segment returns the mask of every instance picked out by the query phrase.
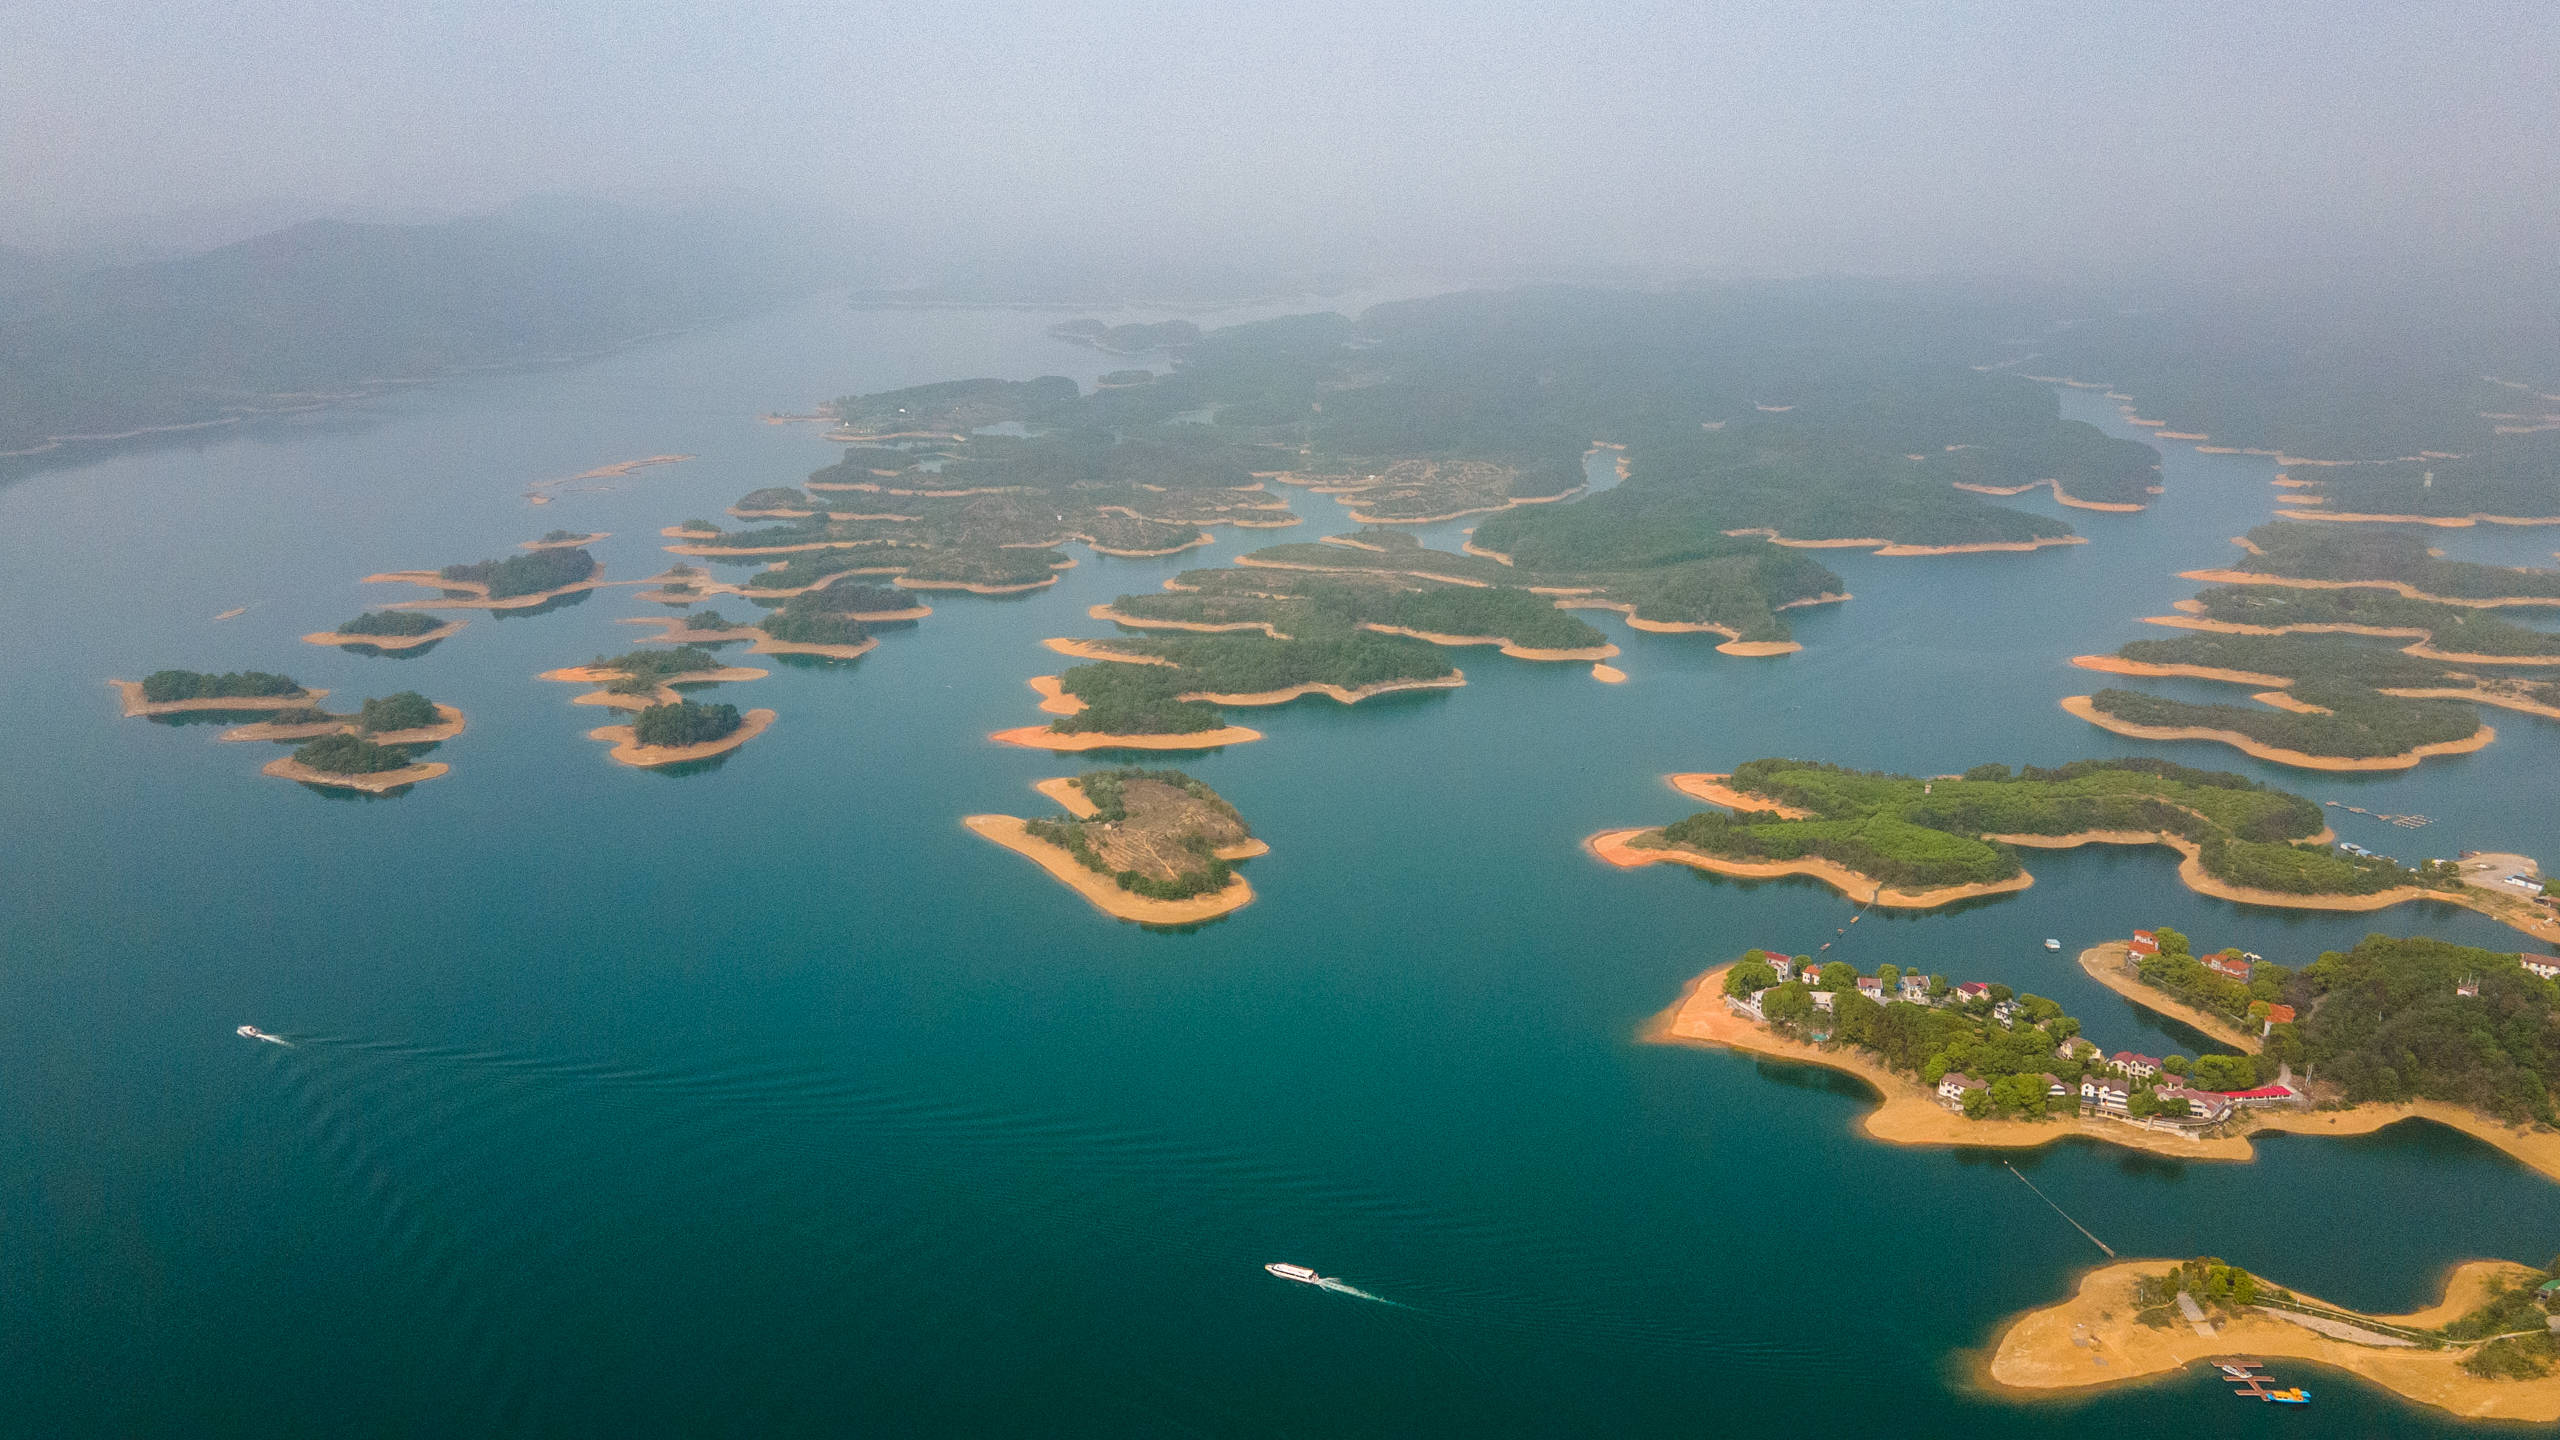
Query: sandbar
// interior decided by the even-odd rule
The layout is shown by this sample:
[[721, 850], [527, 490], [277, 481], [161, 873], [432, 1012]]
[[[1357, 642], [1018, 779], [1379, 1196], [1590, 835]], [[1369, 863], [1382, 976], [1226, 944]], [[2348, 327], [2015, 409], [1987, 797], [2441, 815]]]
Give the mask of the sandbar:
[[518, 548], [529, 551], [539, 551], [581, 547], [610, 537], [611, 532], [594, 532], [563, 540], [541, 540], [521, 542]]
[[1913, 892], [1894, 888], [1821, 856], [1781, 861], [1747, 861], [1727, 859], [1676, 846], [1640, 847], [1629, 843], [1639, 836], [1660, 834], [1657, 828], [1603, 831], [1585, 840], [1585, 849], [1603, 861], [1624, 868], [1660, 863], [1675, 863], [1739, 879], [1813, 878], [1859, 901], [1893, 909], [1927, 909], [1971, 898], [2023, 891], [2035, 882], [2025, 871], [1998, 882], [1941, 887]]
[[294, 780], [306, 784], [380, 794], [448, 774], [451, 767], [443, 762], [422, 762], [392, 770], [360, 775], [342, 775], [316, 770], [284, 755], [261, 767], [261, 774]]
[[2200, 727], [2148, 726], [2125, 721], [2095, 708], [2092, 696], [2070, 696], [2058, 702], [2066, 712], [2116, 734], [2156, 741], [2203, 740], [2226, 744], [2256, 758], [2296, 768], [2342, 772], [2394, 771], [2411, 769], [2430, 756], [2469, 753], [2485, 748], [2497, 738], [2494, 728], [2484, 724], [2472, 735], [2459, 740], [2421, 745], [2392, 756], [2357, 758], [2324, 757], [2268, 745], [2239, 732]]
[[760, 708], [745, 712], [737, 729], [716, 740], [685, 746], [646, 746], [639, 743], [635, 726], [605, 725], [588, 732], [588, 738], [612, 743], [611, 760], [643, 769], [707, 758], [734, 750], [759, 735], [774, 721], [777, 712]]
[[[1983, 1374], [1991, 1390], [2046, 1392], [2094, 1388], [2175, 1372], [2193, 1363], [2223, 1356], [2283, 1357], [2337, 1368], [2409, 1400], [2468, 1418], [2545, 1423], [2560, 1419], [2560, 1373], [2533, 1379], [2483, 1379], [2459, 1368], [2467, 1349], [2357, 1344], [2320, 1333], [2259, 1308], [2237, 1316], [2216, 1310], [2210, 1336], [2183, 1322], [2153, 1328], [2137, 1321], [2136, 1282], [2176, 1267], [2173, 1260], [2133, 1260], [2105, 1265], [2085, 1274], [2071, 1299], [2020, 1315], [2007, 1325]], [[2441, 1302], [2405, 1316], [2367, 1316], [2294, 1292], [2297, 1302], [2392, 1327], [2429, 1330], [2486, 1304], [2493, 1280], [2534, 1273], [2509, 1261], [2470, 1261], [2451, 1271]]]
[[1515, 566], [1515, 561], [1511, 555], [1479, 546], [1472, 538], [1462, 541], [1461, 549], [1463, 553], [1480, 558], [1484, 558], [1506, 566]]
[[1625, 671], [1605, 663], [1595, 663], [1592, 667], [1592, 675], [1594, 679], [1603, 683], [1614, 684], [1625, 683], [1629, 677]]
[[409, 636], [375, 636], [346, 634], [334, 632], [313, 632], [300, 637], [304, 643], [326, 646], [349, 647], [364, 647], [386, 651], [403, 651], [435, 643], [449, 637], [467, 625], [467, 620], [451, 619], [426, 632]]
[[1042, 726], [1019, 727], [990, 733], [990, 741], [1058, 752], [1115, 749], [1174, 751], [1204, 750], [1262, 739], [1262, 732], [1232, 725], [1210, 730], [1185, 734], [1119, 735], [1096, 732], [1059, 733]]
[[1069, 851], [1033, 836], [1019, 817], [985, 814], [965, 817], [963, 824], [972, 831], [1036, 862], [1055, 879], [1075, 890], [1096, 908], [1113, 917], [1146, 924], [1179, 925], [1198, 923], [1230, 913], [1255, 899], [1253, 889], [1241, 874], [1233, 875], [1225, 887], [1213, 893], [1176, 900], [1155, 899], [1122, 889], [1114, 878], [1088, 868]]
[[1175, 668], [1174, 662], [1157, 656], [1127, 653], [1109, 648], [1102, 643], [1066, 637], [1044, 639], [1043, 645], [1054, 652], [1068, 657], [1093, 661], [1151, 665]]
[[2077, 962], [2088, 976], [2142, 1008], [2162, 1014], [2217, 1041], [2245, 1053], [2256, 1054], [2260, 1048], [2260, 1039], [2243, 1031], [2227, 1019], [2205, 1011], [2141, 981], [2128, 964], [2130, 950], [2126, 942], [2107, 942], [2081, 951]]
[[325, 688], [308, 688], [291, 695], [252, 697], [214, 697], [152, 703], [145, 699], [142, 683], [110, 678], [106, 683], [117, 690], [121, 698], [123, 716], [127, 718], [189, 712], [244, 712], [296, 708], [315, 704], [331, 692]]

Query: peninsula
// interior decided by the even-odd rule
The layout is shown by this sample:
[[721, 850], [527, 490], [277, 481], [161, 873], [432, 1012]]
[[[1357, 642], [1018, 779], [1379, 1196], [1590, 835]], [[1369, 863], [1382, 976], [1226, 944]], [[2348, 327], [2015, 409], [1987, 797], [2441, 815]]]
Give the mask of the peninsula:
[[1269, 851], [1253, 837], [1231, 805], [1204, 784], [1179, 771], [1093, 770], [1076, 777], [1041, 781], [1036, 788], [1067, 811], [1063, 818], [1026, 820], [994, 814], [968, 816], [964, 823], [975, 833], [1026, 856], [1108, 915], [1150, 925], [1188, 925], [1223, 916], [1251, 902], [1255, 892], [1231, 864]]
[[2053, 768], [1986, 765], [1935, 781], [1780, 758], [1744, 764], [1730, 775], [1672, 776], [1681, 792], [1724, 806], [1660, 828], [1604, 831], [1585, 842], [1595, 856], [1622, 867], [1671, 862], [1747, 880], [1799, 875], [1821, 880], [1857, 900], [1892, 908], [1929, 908], [1972, 897], [2022, 889], [2033, 882], [2016, 855], [2019, 848], [2068, 848], [2084, 844], [2161, 844], [2181, 853], [2180, 877], [2192, 890], [2246, 903], [2303, 908], [2373, 909], [2417, 898], [2458, 899], [2463, 884], [2452, 864], [2409, 869], [2380, 857], [2336, 851], [2316, 804], [2230, 773], [2200, 771], [2152, 759], [2090, 760]]

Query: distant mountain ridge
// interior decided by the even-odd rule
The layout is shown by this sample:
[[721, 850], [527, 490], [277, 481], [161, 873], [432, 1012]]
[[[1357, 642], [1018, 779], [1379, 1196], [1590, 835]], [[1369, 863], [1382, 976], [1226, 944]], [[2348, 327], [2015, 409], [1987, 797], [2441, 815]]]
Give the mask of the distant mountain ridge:
[[744, 212], [654, 213], [602, 202], [542, 199], [489, 215], [415, 226], [319, 220], [179, 259], [91, 271], [0, 297], [0, 453], [40, 453], [80, 439], [223, 423], [466, 369], [565, 358], [736, 315], [828, 284], [843, 264], [784, 218]]

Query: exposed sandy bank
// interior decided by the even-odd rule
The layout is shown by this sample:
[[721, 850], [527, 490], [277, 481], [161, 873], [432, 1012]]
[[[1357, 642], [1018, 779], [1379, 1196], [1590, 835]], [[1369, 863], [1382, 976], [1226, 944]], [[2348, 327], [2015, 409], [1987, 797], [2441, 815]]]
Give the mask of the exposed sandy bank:
[[2560, 525], [2560, 517], [2515, 517], [2476, 512], [2458, 517], [2340, 512], [2312, 509], [2305, 510], [2279, 509], [2276, 513], [2283, 518], [2353, 523], [2417, 524], [2440, 528], [2468, 528], [2481, 523], [2510, 526], [2537, 526]]
[[1151, 665], [1175, 668], [1172, 661], [1156, 656], [1120, 652], [1101, 643], [1068, 637], [1054, 637], [1042, 641], [1043, 646], [1063, 656], [1091, 661]]
[[1026, 683], [1043, 698], [1038, 708], [1043, 712], [1054, 715], [1075, 715], [1087, 708], [1080, 698], [1063, 690], [1060, 676], [1034, 676]]
[[1664, 776], [1666, 783], [1681, 793], [1702, 801], [1739, 812], [1755, 811], [1773, 814], [1783, 819], [1812, 819], [1812, 812], [1783, 804], [1727, 785], [1730, 775], [1725, 773], [1684, 772]]
[[1595, 663], [1592, 668], [1592, 675], [1594, 679], [1603, 683], [1616, 684], [1625, 683], [1628, 679], [1627, 673], [1616, 667], [1603, 663]]
[[1031, 835], [1024, 821], [1014, 816], [988, 814], [967, 816], [963, 822], [971, 831], [1029, 858], [1106, 914], [1143, 924], [1186, 925], [1218, 918], [1246, 905], [1256, 897], [1249, 883], [1238, 873], [1218, 892], [1179, 900], [1159, 900], [1122, 889], [1114, 879], [1087, 868], [1071, 852]]
[[1178, 700], [1203, 702], [1222, 706], [1255, 707], [1281, 704], [1310, 695], [1322, 695], [1346, 705], [1382, 695], [1407, 691], [1459, 688], [1466, 683], [1463, 671], [1453, 671], [1449, 676], [1430, 679], [1383, 682], [1363, 687], [1349, 688], [1318, 682], [1265, 692], [1227, 693], [1202, 691], [1184, 692], [1177, 695]]
[[737, 729], [716, 740], [688, 746], [648, 746], [640, 744], [635, 727], [626, 725], [601, 726], [588, 732], [588, 738], [611, 743], [610, 758], [619, 763], [641, 768], [650, 768], [708, 758], [737, 749], [765, 731], [776, 718], [776, 711], [760, 708], [745, 712]]
[[1414, 638], [1445, 647], [1498, 646], [1502, 655], [1526, 660], [1568, 662], [1595, 662], [1615, 657], [1621, 650], [1613, 644], [1572, 648], [1544, 648], [1524, 646], [1504, 636], [1457, 635], [1365, 622], [1361, 628], [1377, 633]]
[[529, 551], [540, 551], [582, 547], [610, 537], [611, 532], [594, 532], [564, 540], [541, 540], [521, 542], [518, 548]]
[[2074, 535], [2042, 538], [2018, 542], [1986, 542], [1940, 546], [1915, 545], [1874, 537], [1804, 540], [1785, 537], [1766, 527], [1750, 527], [1723, 532], [1729, 536], [1758, 536], [1778, 545], [1803, 549], [1865, 548], [1880, 556], [1910, 557], [1999, 552], [2025, 552], [2047, 547], [2088, 543], [2086, 537]]
[[2128, 965], [2130, 951], [2126, 942], [2109, 942], [2080, 951], [2078, 962], [2085, 974], [2142, 1008], [2162, 1014], [2240, 1052], [2254, 1054], [2261, 1048], [2259, 1038], [2236, 1027], [2232, 1022], [2180, 1000], [2141, 981]]
[[1058, 584], [1060, 577], [1054, 568], [1050, 574], [1040, 579], [1015, 585], [988, 585], [971, 582], [944, 580], [918, 580], [903, 574], [894, 576], [890, 583], [901, 588], [913, 590], [950, 590], [982, 595], [1003, 595], [1024, 593]]
[[2312, 589], [2374, 588], [2389, 591], [2411, 599], [2479, 609], [2518, 607], [2560, 607], [2560, 597], [2506, 597], [2482, 599], [2441, 596], [2419, 590], [2405, 582], [2381, 580], [2324, 580], [2281, 577], [2240, 570], [2224, 569], [2206, 569], [2180, 572], [2179, 578], [2212, 584], [2267, 585]]
[[1679, 847], [1644, 848], [1629, 843], [1638, 836], [1659, 835], [1659, 828], [1605, 831], [1588, 838], [1584, 847], [1597, 858], [1625, 869], [1655, 863], [1678, 863], [1736, 879], [1772, 879], [1799, 876], [1816, 879], [1861, 902], [1896, 909], [1926, 909], [1976, 897], [2017, 892], [2032, 886], [2034, 877], [2024, 872], [1999, 882], [1908, 891], [1884, 886], [1879, 881], [1821, 857], [1765, 862], [1730, 860]]
[[1118, 735], [1094, 732], [1063, 734], [1051, 731], [1045, 726], [1022, 727], [994, 732], [988, 737], [995, 742], [1058, 752], [1076, 752], [1107, 749], [1126, 749], [1160, 751], [1190, 751], [1211, 749], [1262, 739], [1262, 732], [1232, 725], [1213, 730], [1175, 735]]
[[2149, 677], [2181, 677], [2255, 686], [2285, 686], [2291, 683], [2290, 678], [2231, 669], [2183, 664], [2162, 664], [2129, 660], [2116, 655], [2075, 655], [2070, 662], [2074, 667], [2110, 674]]
[[306, 784], [380, 794], [448, 774], [451, 767], [443, 762], [422, 762], [392, 770], [363, 775], [342, 775], [316, 770], [284, 755], [261, 767], [261, 774], [294, 780]]
[[[2416, 1402], [2468, 1418], [2547, 1423], [2560, 1419], [2560, 1374], [2527, 1380], [2490, 1380], [2469, 1375], [2458, 1364], [2468, 1350], [2370, 1346], [2330, 1337], [2256, 1309], [2237, 1316], [2215, 1311], [2210, 1337], [2184, 1322], [2156, 1328], [2137, 1321], [2136, 1282], [2175, 1268], [2176, 1260], [2137, 1260], [2106, 1265], [2086, 1274], [2070, 1300], [2018, 1316], [2005, 1327], [1985, 1372], [1990, 1388], [2024, 1394], [2093, 1388], [2165, 1374], [2219, 1356], [2281, 1357], [2333, 1367]], [[2493, 1280], [2531, 1271], [2510, 1262], [2472, 1261], [2454, 1269], [2441, 1302], [2409, 1315], [2358, 1317], [2384, 1325], [2412, 1328], [2437, 1327], [2485, 1303]], [[2353, 1317], [2356, 1313], [2297, 1293], [2297, 1300]]]
[[2239, 732], [2199, 727], [2147, 726], [2125, 721], [2096, 709], [2090, 696], [2070, 696], [2058, 702], [2066, 712], [2116, 734], [2156, 741], [2203, 740], [2226, 744], [2256, 758], [2297, 768], [2337, 772], [2373, 772], [2411, 769], [2430, 756], [2469, 753], [2485, 748], [2497, 738], [2494, 728], [2484, 724], [2472, 735], [2460, 740], [2418, 746], [2396, 755], [2353, 759], [2321, 756], [2270, 746]]
[[462, 734], [467, 723], [464, 713], [452, 705], [436, 704], [439, 721], [433, 725], [368, 734], [360, 730], [355, 716], [333, 716], [326, 720], [297, 725], [262, 722], [227, 729], [218, 738], [225, 742], [309, 740], [332, 734], [357, 734], [377, 744], [394, 745], [441, 743]]
[[1874, 1090], [1881, 1103], [1858, 1122], [1862, 1134], [1887, 1144], [2029, 1150], [2073, 1137], [2188, 1159], [2239, 1161], [2252, 1156], [2245, 1139], [2204, 1139], [2109, 1118], [2071, 1114], [2040, 1121], [2016, 1119], [1971, 1119], [1947, 1108], [1913, 1077], [1894, 1073], [1872, 1054], [1846, 1045], [1826, 1047], [1786, 1038], [1727, 1009], [1721, 989], [1729, 963], [1690, 980], [1676, 1004], [1650, 1019], [1637, 1033], [1642, 1042], [1720, 1048], [1816, 1066], [1856, 1076]]
[[106, 682], [119, 692], [123, 716], [127, 718], [190, 712], [245, 712], [297, 708], [316, 704], [331, 692], [325, 688], [307, 688], [293, 695], [270, 697], [223, 697], [161, 702], [147, 702], [141, 682], [111, 679]]
[[[664, 680], [647, 696], [619, 694], [604, 688], [573, 698], [573, 704], [640, 711], [654, 704], [673, 704], [685, 698], [675, 685], [687, 686], [745, 682], [767, 677], [771, 672], [759, 668], [727, 666], [712, 670], [690, 672]], [[623, 672], [576, 665], [539, 673], [535, 678], [546, 681], [605, 686], [624, 677]]]
[[313, 632], [300, 637], [306, 643], [325, 646], [352, 647], [362, 646], [385, 651], [404, 651], [435, 643], [451, 636], [468, 624], [468, 620], [454, 619], [442, 623], [434, 629], [414, 636], [376, 636], [354, 635], [332, 632]]
[[1286, 640], [1291, 638], [1265, 621], [1204, 622], [1138, 617], [1119, 612], [1108, 603], [1099, 603], [1089, 607], [1088, 617], [1136, 629], [1147, 630], [1165, 630], [1202, 633], [1260, 632], [1276, 640]]
[[[606, 584], [604, 568], [600, 565], [587, 578], [553, 589], [495, 600], [487, 598], [488, 590], [486, 583], [446, 580], [436, 571], [388, 572], [365, 576], [362, 583], [411, 583], [449, 592], [436, 598], [386, 603], [385, 610], [485, 609], [494, 611], [532, 608], [566, 595], [597, 589]], [[453, 598], [451, 592], [460, 592], [465, 598]]]
[[2057, 503], [2070, 508], [2113, 513], [2135, 513], [2147, 509], [2146, 504], [2090, 501], [2073, 496], [2063, 489], [2058, 479], [2047, 478], [2012, 487], [1991, 486], [1959, 481], [1953, 482], [1953, 488], [1974, 493], [2005, 497], [2018, 495], [2039, 487], [2048, 487]]

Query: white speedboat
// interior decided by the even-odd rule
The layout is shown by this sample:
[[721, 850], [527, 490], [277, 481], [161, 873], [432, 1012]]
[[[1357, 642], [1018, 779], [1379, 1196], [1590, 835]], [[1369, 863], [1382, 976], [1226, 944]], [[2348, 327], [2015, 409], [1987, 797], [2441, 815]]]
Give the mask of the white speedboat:
[[2058, 951], [2062, 948], [2060, 940], [2054, 938], [2048, 938], [2043, 941], [2044, 948], [2050, 951]]
[[1314, 1270], [1303, 1266], [1285, 1263], [1272, 1263], [1265, 1266], [1266, 1271], [1281, 1278], [1303, 1283], [1322, 1285], [1326, 1283], [1324, 1277]]
[[291, 1042], [275, 1035], [264, 1032], [251, 1025], [238, 1026], [236, 1033], [243, 1037], [274, 1044], [290, 1047]]

